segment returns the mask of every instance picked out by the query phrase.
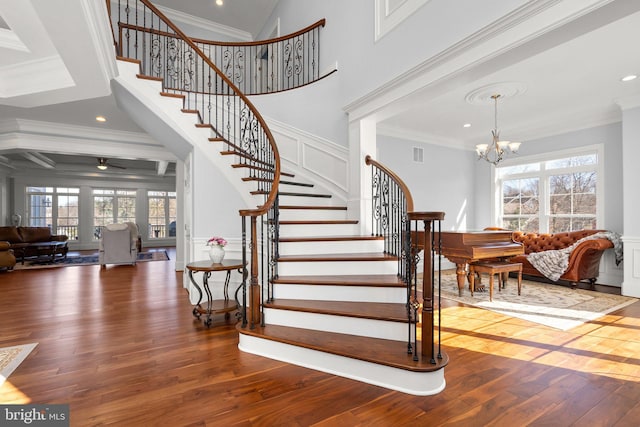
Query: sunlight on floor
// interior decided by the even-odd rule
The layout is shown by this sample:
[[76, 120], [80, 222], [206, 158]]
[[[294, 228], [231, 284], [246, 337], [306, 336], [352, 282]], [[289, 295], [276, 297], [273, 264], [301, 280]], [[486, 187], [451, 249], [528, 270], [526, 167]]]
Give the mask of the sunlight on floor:
[[24, 404], [31, 403], [31, 399], [17, 388], [8, 380], [0, 387], [0, 401], [4, 404]]
[[549, 327], [502, 315], [478, 308], [457, 306], [442, 308], [442, 346], [456, 347], [478, 352], [587, 373], [636, 382], [640, 382], [640, 333], [640, 319], [609, 315], [566, 331], [557, 330]]

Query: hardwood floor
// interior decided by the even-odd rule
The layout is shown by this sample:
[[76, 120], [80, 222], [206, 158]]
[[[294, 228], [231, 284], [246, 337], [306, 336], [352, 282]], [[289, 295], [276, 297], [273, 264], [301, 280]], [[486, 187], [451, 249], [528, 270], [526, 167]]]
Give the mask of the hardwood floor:
[[0, 346], [37, 342], [38, 346], [0, 388], [0, 403], [69, 403], [72, 426], [116, 425], [121, 426], [273, 425], [296, 426], [440, 426], [444, 425], [469, 426], [636, 426], [640, 424], [640, 303], [636, 303], [606, 317], [565, 332], [450, 302], [443, 309], [443, 346], [451, 361], [445, 369], [447, 388], [435, 396], [417, 397], [240, 352], [234, 321], [216, 317], [210, 330], [191, 315], [191, 305], [181, 284], [182, 272], [175, 273], [173, 261], [157, 261], [128, 266], [111, 266], [102, 271], [98, 266], [78, 266], [40, 270], [0, 272]]

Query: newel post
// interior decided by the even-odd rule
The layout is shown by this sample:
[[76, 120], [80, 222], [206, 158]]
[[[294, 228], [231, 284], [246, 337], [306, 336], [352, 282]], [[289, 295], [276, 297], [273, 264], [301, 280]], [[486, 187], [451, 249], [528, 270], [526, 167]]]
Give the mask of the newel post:
[[433, 245], [440, 245], [440, 225], [437, 231], [438, 241], [434, 243], [434, 234], [432, 230], [434, 222], [440, 223], [444, 218], [444, 212], [409, 212], [408, 217], [410, 221], [423, 222], [423, 231], [418, 230], [416, 225], [416, 230], [411, 232], [412, 239], [415, 238], [411, 243], [417, 253], [421, 248], [423, 251], [423, 270], [422, 293], [423, 300], [421, 318], [421, 334], [422, 338], [421, 345], [421, 353], [422, 357], [429, 357], [431, 363], [436, 364], [436, 356], [441, 359], [440, 350], [436, 353], [435, 346], [434, 325], [435, 327], [434, 314], [434, 280], [435, 272], [433, 259], [434, 259]]

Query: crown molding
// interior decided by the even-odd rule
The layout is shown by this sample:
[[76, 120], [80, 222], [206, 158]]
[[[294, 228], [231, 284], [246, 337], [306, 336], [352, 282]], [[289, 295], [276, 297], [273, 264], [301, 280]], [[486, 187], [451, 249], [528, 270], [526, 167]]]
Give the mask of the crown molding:
[[92, 41], [92, 45], [95, 46], [98, 60], [101, 66], [98, 68], [103, 71], [105, 79], [110, 80], [118, 75], [115, 57], [115, 51], [111, 20], [104, 2], [98, 2], [91, 0], [82, 0], [81, 5], [84, 16], [88, 25], [88, 31], [89, 37]]
[[[74, 81], [60, 55], [51, 55], [53, 56], [44, 57], [29, 61], [25, 61], [0, 68], [0, 98], [11, 98], [29, 94], [71, 87], [75, 85]], [[25, 81], [30, 82], [25, 85]]]
[[636, 94], [616, 99], [615, 102], [623, 111], [626, 110], [635, 108], [640, 107], [640, 94]]
[[610, 3], [615, 0], [531, 0], [515, 10], [481, 29], [441, 52], [431, 57], [404, 73], [343, 107], [349, 115], [349, 120], [357, 120], [376, 113], [380, 114], [385, 108], [413, 95], [417, 92], [431, 86], [444, 84], [457, 76], [493, 59], [595, 10]]
[[10, 133], [54, 136], [72, 138], [79, 138], [99, 142], [109, 142], [130, 143], [142, 145], [157, 146], [161, 146], [158, 142], [145, 133], [118, 130], [114, 130], [60, 123], [37, 121], [26, 119], [16, 118], [0, 121], [0, 135]]
[[214, 22], [209, 20], [184, 13], [164, 6], [155, 6], [171, 20], [199, 28], [209, 31], [213, 31], [233, 38], [239, 41], [253, 41], [253, 38], [251, 34], [245, 31]]
[[8, 29], [0, 28], [0, 48], [4, 48], [18, 51], [27, 52], [31, 52], [28, 48], [20, 39], [14, 32]]

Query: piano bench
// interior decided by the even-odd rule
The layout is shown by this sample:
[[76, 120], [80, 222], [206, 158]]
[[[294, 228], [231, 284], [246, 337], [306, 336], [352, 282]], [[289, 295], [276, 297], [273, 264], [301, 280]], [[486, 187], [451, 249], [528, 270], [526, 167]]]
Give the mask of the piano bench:
[[518, 295], [521, 295], [522, 277], [522, 263], [511, 263], [504, 261], [489, 261], [487, 262], [477, 262], [469, 264], [469, 276], [471, 297], [475, 289], [475, 275], [478, 273], [485, 273], [489, 274], [489, 298], [492, 302], [493, 291], [494, 275], [499, 274], [499, 290], [504, 287], [504, 283], [509, 272], [518, 272]]

